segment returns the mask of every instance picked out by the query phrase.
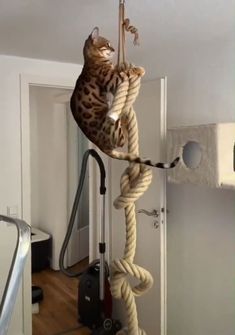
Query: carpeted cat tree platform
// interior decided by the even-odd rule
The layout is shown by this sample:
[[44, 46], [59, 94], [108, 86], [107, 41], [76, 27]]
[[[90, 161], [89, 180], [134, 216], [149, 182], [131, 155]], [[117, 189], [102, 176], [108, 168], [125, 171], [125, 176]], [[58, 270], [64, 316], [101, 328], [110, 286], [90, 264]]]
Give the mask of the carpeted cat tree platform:
[[180, 161], [176, 168], [169, 171], [168, 174], [168, 181], [175, 183], [188, 183], [206, 185], [213, 187], [235, 189], [235, 123], [218, 123], [216, 124], [212, 124], [193, 126], [189, 126], [170, 128], [168, 131], [168, 142], [167, 147], [168, 153], [168, 157], [176, 156], [180, 156]]

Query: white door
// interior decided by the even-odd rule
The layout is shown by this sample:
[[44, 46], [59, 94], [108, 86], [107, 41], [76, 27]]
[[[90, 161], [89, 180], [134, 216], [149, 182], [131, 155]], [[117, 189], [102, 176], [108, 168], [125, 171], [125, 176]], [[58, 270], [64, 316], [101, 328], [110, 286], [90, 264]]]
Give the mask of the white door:
[[[139, 326], [144, 329], [148, 335], [157, 335], [164, 334], [165, 320], [165, 289], [164, 285], [165, 279], [165, 212], [165, 172], [152, 167], [153, 175], [153, 180], [151, 185], [147, 191], [139, 200], [136, 205], [136, 210], [144, 210], [149, 212], [158, 211], [159, 217], [149, 216], [144, 213], [137, 213], [137, 246], [135, 263], [150, 271], [154, 279], [154, 284], [151, 290], [141, 297], [136, 299], [138, 310]], [[135, 104], [134, 108], [137, 114], [139, 132], [140, 152], [142, 157], [147, 157], [156, 162], [165, 160], [164, 153], [166, 126], [166, 79], [156, 80], [142, 83], [139, 95]], [[122, 250], [124, 241], [120, 242], [121, 238], [124, 239], [124, 230], [120, 238], [120, 225], [124, 227], [124, 214], [120, 209], [119, 213], [113, 211], [114, 215], [113, 224], [113, 257], [120, 257], [123, 252]], [[112, 165], [116, 179], [118, 179], [116, 175], [121, 172], [126, 164], [120, 164], [113, 161]], [[118, 191], [118, 183], [113, 177], [113, 195], [116, 196]], [[121, 313], [126, 313], [123, 309]]]

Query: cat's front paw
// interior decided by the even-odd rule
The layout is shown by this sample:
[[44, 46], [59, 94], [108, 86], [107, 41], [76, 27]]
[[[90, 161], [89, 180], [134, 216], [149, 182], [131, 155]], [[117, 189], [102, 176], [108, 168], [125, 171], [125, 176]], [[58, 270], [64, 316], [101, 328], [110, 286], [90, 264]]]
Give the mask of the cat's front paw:
[[142, 67], [136, 67], [132, 69], [135, 71], [136, 75], [140, 76], [141, 77], [145, 75], [145, 69]]
[[144, 68], [140, 67], [131, 67], [129, 70], [129, 76], [132, 77], [134, 76], [135, 78], [136, 76], [140, 77], [144, 76], [145, 72]]

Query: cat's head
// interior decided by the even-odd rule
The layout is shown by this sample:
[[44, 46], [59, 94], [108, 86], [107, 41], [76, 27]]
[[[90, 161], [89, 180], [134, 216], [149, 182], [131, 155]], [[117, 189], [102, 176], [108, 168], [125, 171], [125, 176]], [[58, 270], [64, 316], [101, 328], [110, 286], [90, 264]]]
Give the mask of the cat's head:
[[106, 60], [106, 59], [110, 60], [113, 56], [115, 50], [114, 49], [106, 38], [99, 36], [99, 31], [98, 27], [95, 27], [89, 36], [85, 43], [83, 53], [84, 51], [84, 56], [85, 60]]

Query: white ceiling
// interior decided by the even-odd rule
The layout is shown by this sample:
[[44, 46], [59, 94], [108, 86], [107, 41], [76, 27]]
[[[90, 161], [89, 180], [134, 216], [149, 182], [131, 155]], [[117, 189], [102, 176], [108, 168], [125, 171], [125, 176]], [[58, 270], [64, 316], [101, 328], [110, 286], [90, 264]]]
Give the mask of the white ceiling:
[[[82, 50], [83, 42], [94, 26], [100, 26], [101, 35], [108, 37], [116, 47], [117, 43], [118, 0], [0, 0], [0, 54], [20, 56], [77, 63], [83, 63]], [[141, 46], [136, 48], [131, 43], [132, 37], [128, 38], [128, 58], [134, 62], [146, 66], [153, 65], [157, 56], [161, 49], [167, 50], [169, 46], [174, 45], [179, 48], [191, 47], [199, 42], [205, 42], [229, 37], [234, 38], [235, 26], [235, 0], [130, 0], [126, 0], [126, 11], [132, 22], [139, 29]]]

